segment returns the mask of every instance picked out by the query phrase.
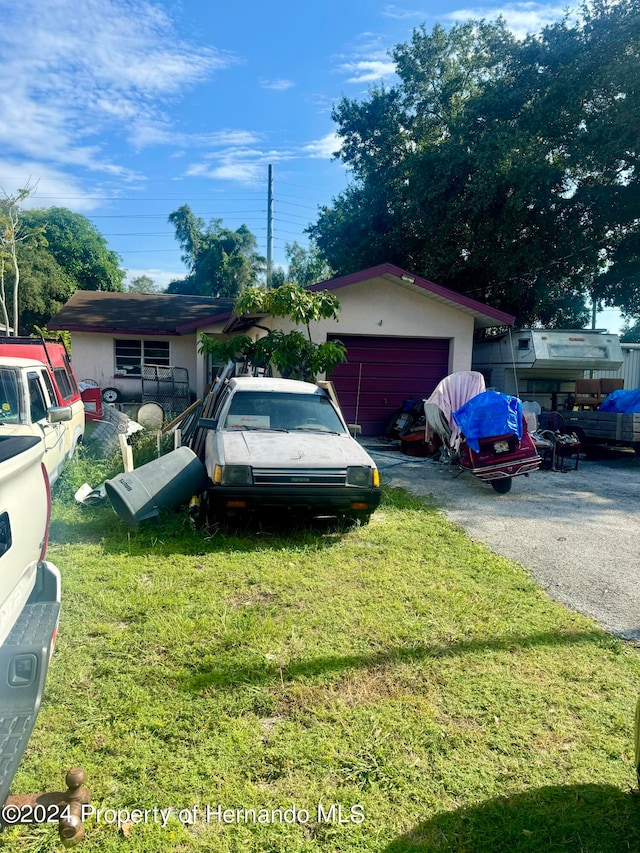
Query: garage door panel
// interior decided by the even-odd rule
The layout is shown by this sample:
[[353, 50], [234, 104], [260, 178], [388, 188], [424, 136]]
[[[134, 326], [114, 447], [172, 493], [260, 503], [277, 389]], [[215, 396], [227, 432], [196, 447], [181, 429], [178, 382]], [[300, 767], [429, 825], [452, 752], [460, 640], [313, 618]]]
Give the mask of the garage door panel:
[[[385, 349], [390, 348], [401, 350], [410, 351], [421, 348], [428, 349], [433, 346], [444, 345], [448, 344], [448, 338], [426, 338], [404, 337], [395, 337], [380, 335], [368, 336], [362, 335], [331, 335], [332, 340], [340, 340], [344, 342], [346, 346], [357, 346], [363, 348], [369, 347], [376, 353], [380, 353], [380, 346], [382, 341]], [[424, 342], [428, 342], [428, 347], [423, 346]]]
[[[403, 365], [410, 361], [415, 363], [434, 364], [441, 362], [443, 353], [448, 354], [448, 341], [436, 341], [437, 346], [432, 349], [412, 349], [384, 348], [384, 364]], [[381, 353], [369, 347], [365, 348], [351, 345], [348, 349], [350, 363], [366, 363], [371, 364], [380, 363]]]
[[[382, 380], [400, 380], [404, 371], [404, 364], [397, 365], [393, 364], [374, 364], [359, 362], [350, 363], [341, 366], [341, 376], [357, 379], [361, 377], [362, 383], [370, 383]], [[441, 377], [441, 364], [414, 362], [411, 369], [415, 369], [419, 364], [421, 368], [420, 373], [421, 378], [426, 379], [437, 377], [437, 382]], [[362, 371], [359, 370], [362, 364]]]
[[343, 341], [347, 349], [347, 363], [337, 366], [331, 374], [345, 416], [350, 423], [357, 421], [362, 427], [363, 435], [374, 435], [383, 433], [396, 410], [408, 398], [417, 400], [429, 396], [439, 381], [448, 373], [449, 353], [449, 339], [409, 338], [389, 338], [373, 336], [338, 336], [332, 338]]

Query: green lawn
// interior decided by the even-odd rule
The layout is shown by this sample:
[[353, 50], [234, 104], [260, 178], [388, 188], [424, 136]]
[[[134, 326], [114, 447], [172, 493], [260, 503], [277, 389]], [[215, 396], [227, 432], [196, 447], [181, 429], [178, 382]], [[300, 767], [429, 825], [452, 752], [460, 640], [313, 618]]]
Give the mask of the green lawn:
[[[36, 730], [13, 786], [14, 793], [60, 787], [66, 768], [83, 765], [100, 819], [88, 819], [83, 851], [241, 851], [346, 853], [420, 851], [591, 851], [601, 853], [640, 850], [640, 801], [633, 796], [633, 709], [640, 686], [638, 651], [601, 631], [593, 622], [550, 601], [520, 566], [493, 554], [446, 521], [434, 507], [390, 489], [369, 526], [347, 530], [245, 531], [236, 534], [191, 530], [184, 511], [130, 533], [111, 510], [75, 506], [68, 496], [87, 474], [77, 463], [57, 488], [49, 556], [63, 573], [63, 600], [60, 633]], [[13, 827], [0, 836], [0, 849], [19, 851], [59, 850], [55, 827]], [[128, 823], [126, 810], [150, 810], [144, 823]], [[123, 810], [120, 829], [114, 811]]]

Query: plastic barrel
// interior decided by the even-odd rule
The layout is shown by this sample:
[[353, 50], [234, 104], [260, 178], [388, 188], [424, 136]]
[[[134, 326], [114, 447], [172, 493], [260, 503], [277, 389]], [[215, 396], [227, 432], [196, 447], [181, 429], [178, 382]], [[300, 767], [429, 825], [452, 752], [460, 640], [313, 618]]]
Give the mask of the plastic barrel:
[[142, 521], [158, 515], [160, 509], [172, 509], [188, 501], [192, 495], [202, 492], [207, 487], [208, 477], [205, 467], [190, 448], [181, 447], [132, 471], [121, 474], [105, 482], [105, 490], [115, 511], [130, 527], [134, 528]]

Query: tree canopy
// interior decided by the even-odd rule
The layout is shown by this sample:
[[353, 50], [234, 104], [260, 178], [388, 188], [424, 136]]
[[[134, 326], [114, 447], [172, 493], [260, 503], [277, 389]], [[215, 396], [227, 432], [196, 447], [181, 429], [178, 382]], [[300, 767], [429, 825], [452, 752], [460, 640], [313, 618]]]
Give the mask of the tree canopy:
[[241, 295], [236, 304], [235, 311], [239, 316], [261, 314], [289, 319], [306, 329], [306, 336], [297, 329], [287, 332], [278, 329], [268, 330], [266, 334], [254, 341], [249, 335], [236, 335], [224, 341], [215, 340], [204, 333], [201, 337], [201, 348], [220, 362], [242, 358], [254, 368], [274, 367], [286, 378], [314, 381], [320, 373], [328, 373], [338, 364], [346, 361], [346, 349], [340, 341], [313, 342], [310, 323], [323, 319], [337, 319], [339, 314], [339, 302], [334, 294], [328, 291], [312, 291], [293, 283], [288, 283], [275, 288], [250, 288]]
[[328, 264], [339, 274], [390, 261], [516, 315], [518, 323], [582, 324], [588, 319], [587, 305], [593, 298], [629, 313], [640, 313], [640, 163], [640, 11], [634, 0], [597, 1], [584, 9], [576, 24], [565, 19], [519, 42], [501, 22], [471, 21], [451, 28], [415, 29], [411, 41], [392, 50], [399, 82], [390, 88], [376, 87], [360, 102], [343, 97], [332, 112], [343, 144], [338, 155], [353, 173], [349, 187], [322, 210], [308, 232]]
[[46, 246], [47, 242], [43, 234], [44, 229], [40, 226], [29, 227], [22, 219], [20, 205], [33, 192], [34, 186], [30, 183], [12, 195], [2, 189], [0, 197], [0, 306], [3, 324], [7, 334], [19, 335], [21, 325], [21, 310], [23, 299], [23, 293], [20, 287], [21, 264], [19, 260], [20, 249], [25, 247]]
[[45, 209], [24, 210], [21, 215], [25, 224], [31, 228], [42, 227], [47, 243], [47, 249], [67, 275], [71, 276], [75, 283], [75, 289], [103, 291], [122, 291], [125, 272], [120, 266], [120, 256], [108, 248], [106, 239], [91, 221], [82, 215], [61, 207], [52, 207]]
[[152, 278], [144, 274], [132, 278], [128, 286], [127, 291], [133, 293], [154, 293], [159, 292]]
[[0, 217], [4, 223], [13, 223], [12, 229], [15, 234], [15, 259], [3, 266], [3, 298], [14, 304], [13, 316], [17, 299], [20, 333], [27, 334], [44, 326], [77, 289], [103, 290], [122, 290], [125, 272], [119, 266], [119, 256], [107, 248], [106, 240], [87, 218], [64, 208], [57, 208], [24, 210], [19, 206], [26, 196], [6, 197], [0, 207]]
[[195, 216], [188, 205], [184, 205], [169, 215], [169, 221], [174, 225], [176, 236], [182, 251], [182, 259], [189, 271], [186, 278], [170, 282], [167, 292], [219, 297], [234, 297], [257, 283], [260, 273], [265, 270], [266, 260], [256, 252], [257, 241], [245, 224], [235, 231], [222, 227], [222, 219], [213, 219], [207, 226], [201, 218]]

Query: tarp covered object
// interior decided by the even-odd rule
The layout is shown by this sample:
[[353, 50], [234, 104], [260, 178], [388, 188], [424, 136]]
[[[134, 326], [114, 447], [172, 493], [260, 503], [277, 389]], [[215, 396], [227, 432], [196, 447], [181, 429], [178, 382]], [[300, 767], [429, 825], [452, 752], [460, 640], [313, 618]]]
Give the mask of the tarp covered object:
[[633, 390], [617, 390], [608, 395], [599, 408], [600, 411], [631, 414], [636, 413], [640, 413], [640, 388]]
[[490, 390], [482, 393], [469, 400], [460, 408], [452, 413], [454, 420], [465, 437], [467, 443], [472, 450], [479, 452], [479, 439], [515, 433], [520, 441], [522, 437], [522, 404], [521, 399]]
[[460, 408], [468, 400], [485, 391], [485, 381], [481, 373], [474, 371], [460, 371], [449, 375], [440, 381], [429, 398], [425, 401], [424, 405], [426, 420], [426, 442], [430, 441], [435, 433], [441, 438], [444, 444], [448, 444], [457, 450], [460, 442], [460, 431], [452, 416], [453, 411]]

